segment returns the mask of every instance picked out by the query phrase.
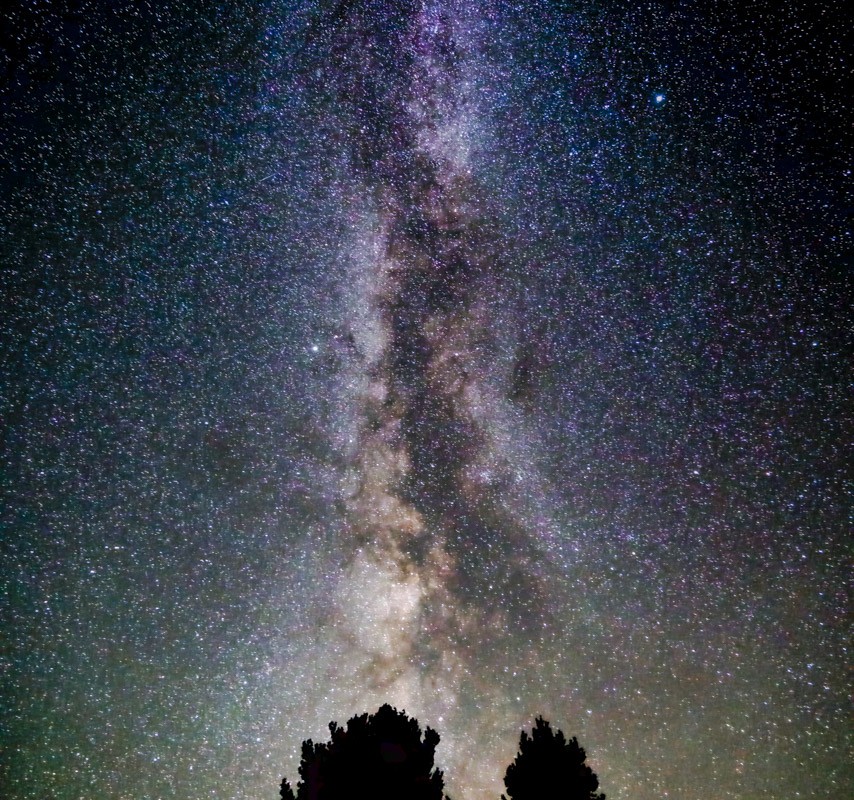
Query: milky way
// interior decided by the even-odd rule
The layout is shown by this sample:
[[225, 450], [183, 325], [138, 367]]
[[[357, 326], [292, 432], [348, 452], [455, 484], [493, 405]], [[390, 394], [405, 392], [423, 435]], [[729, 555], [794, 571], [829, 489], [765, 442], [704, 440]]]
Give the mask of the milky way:
[[20, 5], [3, 36], [0, 220], [3, 226], [2, 405], [2, 689], [0, 793], [7, 798], [275, 798], [283, 774], [295, 782], [300, 741], [324, 738], [327, 724], [391, 702], [441, 733], [437, 759], [455, 800], [497, 798], [520, 731], [540, 713], [582, 743], [609, 799], [850, 797], [849, 544], [844, 441], [850, 426], [846, 191], [851, 174], [837, 143], [846, 117], [842, 15], [829, 8], [671, 4], [358, 1], [100, 7], [98, 3]]

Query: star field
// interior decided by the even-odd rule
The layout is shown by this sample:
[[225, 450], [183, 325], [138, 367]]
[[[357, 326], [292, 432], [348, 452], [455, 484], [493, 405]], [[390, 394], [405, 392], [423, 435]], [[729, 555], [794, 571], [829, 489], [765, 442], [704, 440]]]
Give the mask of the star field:
[[670, 797], [764, 800], [850, 796], [854, 790], [850, 726], [850, 496], [845, 445], [850, 429], [850, 161], [841, 132], [850, 122], [843, 4], [550, 2], [372, 0], [294, 3], [17, 2], [0, 37], [0, 292], [0, 547], [0, 740], [0, 795], [10, 798], [275, 798], [282, 775], [295, 782], [301, 740], [324, 737], [327, 723], [392, 702], [441, 734], [436, 757], [454, 799], [498, 798], [522, 728], [540, 714], [581, 742], [610, 800]]

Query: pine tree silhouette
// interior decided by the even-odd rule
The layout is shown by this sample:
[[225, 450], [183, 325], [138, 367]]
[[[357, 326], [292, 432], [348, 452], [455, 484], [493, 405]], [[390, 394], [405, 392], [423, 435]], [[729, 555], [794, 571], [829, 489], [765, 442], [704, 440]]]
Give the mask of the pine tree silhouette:
[[423, 738], [417, 720], [385, 704], [373, 715], [364, 714], [351, 718], [344, 729], [334, 722], [329, 725], [331, 737], [329, 742], [316, 744], [310, 740], [303, 742], [301, 763], [299, 768], [300, 780], [295, 794], [286, 778], [282, 782], [280, 792], [281, 800], [340, 800], [357, 797], [369, 797], [373, 800], [443, 800], [443, 773], [433, 768], [435, 749], [440, 739], [439, 734], [427, 727]]
[[523, 730], [520, 738], [519, 753], [507, 769], [504, 780], [508, 796], [502, 795], [502, 800], [537, 800], [605, 800], [605, 795], [596, 793], [599, 786], [598, 778], [586, 762], [586, 753], [579, 745], [575, 737], [567, 742], [561, 729], [553, 732], [548, 722], [538, 716], [531, 737]]

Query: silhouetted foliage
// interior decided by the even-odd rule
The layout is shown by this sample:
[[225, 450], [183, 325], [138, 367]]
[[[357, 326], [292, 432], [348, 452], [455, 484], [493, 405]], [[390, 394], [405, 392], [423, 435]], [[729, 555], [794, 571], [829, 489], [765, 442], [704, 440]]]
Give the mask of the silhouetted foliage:
[[[605, 795], [595, 793], [599, 786], [598, 778], [589, 766], [585, 765], [586, 755], [574, 736], [568, 743], [561, 730], [553, 732], [548, 722], [538, 716], [531, 737], [523, 730], [520, 739], [520, 749], [514, 761], [507, 769], [504, 780], [509, 800], [605, 800]], [[502, 794], [502, 800], [508, 799]]]
[[282, 781], [280, 793], [282, 800], [340, 800], [344, 798], [369, 797], [373, 800], [443, 800], [443, 773], [433, 768], [435, 749], [440, 739], [439, 734], [427, 727], [423, 738], [417, 720], [385, 704], [374, 715], [353, 716], [344, 729], [335, 722], [329, 724], [331, 737], [329, 742], [320, 744], [307, 740], [302, 744], [302, 760], [299, 768], [300, 780], [295, 794], [286, 779]]

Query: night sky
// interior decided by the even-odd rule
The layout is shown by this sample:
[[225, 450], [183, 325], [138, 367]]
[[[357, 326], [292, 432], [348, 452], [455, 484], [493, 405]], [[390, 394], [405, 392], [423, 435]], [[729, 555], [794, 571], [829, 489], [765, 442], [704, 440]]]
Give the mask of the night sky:
[[840, 2], [511, 2], [507, 0], [377, 0], [184, 3], [28, 2], [4, 10], [0, 42], [0, 795], [11, 800], [275, 798], [283, 774], [295, 783], [300, 741], [388, 700], [441, 733], [437, 757], [454, 800], [496, 799], [522, 729], [539, 713], [581, 742], [609, 800], [782, 800], [854, 797], [851, 715], [850, 365], [850, 158], [851, 22]]

